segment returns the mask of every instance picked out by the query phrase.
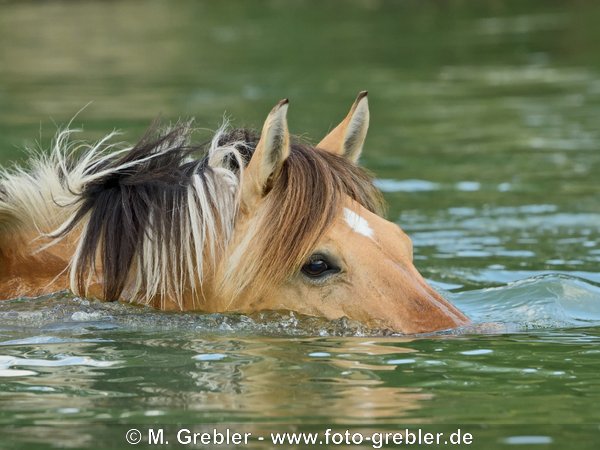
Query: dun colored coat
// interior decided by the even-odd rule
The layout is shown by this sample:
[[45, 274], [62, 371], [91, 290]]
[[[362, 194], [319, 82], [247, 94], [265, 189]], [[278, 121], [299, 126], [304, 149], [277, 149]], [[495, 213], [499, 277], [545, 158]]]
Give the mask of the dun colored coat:
[[345, 316], [376, 328], [388, 328], [405, 333], [418, 333], [453, 328], [467, 323], [467, 318], [426, 283], [413, 264], [411, 240], [398, 226], [382, 218], [382, 197], [365, 171], [357, 165], [369, 124], [367, 93], [360, 93], [345, 119], [314, 148], [290, 137], [286, 118], [288, 100], [280, 101], [269, 114], [259, 137], [246, 130], [221, 128], [199, 158], [198, 149], [190, 144], [191, 125], [186, 122], [164, 130], [154, 127], [132, 148], [111, 144], [112, 134], [92, 145], [71, 140], [72, 130], [59, 133], [49, 154], [34, 155], [27, 169], [16, 168], [0, 172], [0, 298], [30, 297], [67, 289], [81, 296], [146, 304], [165, 310], [199, 310], [208, 312], [286, 310], [333, 319]]

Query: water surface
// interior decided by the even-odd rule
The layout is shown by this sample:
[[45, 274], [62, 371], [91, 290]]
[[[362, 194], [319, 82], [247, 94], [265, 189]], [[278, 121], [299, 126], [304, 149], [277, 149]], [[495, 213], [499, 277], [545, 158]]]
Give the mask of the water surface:
[[[416, 265], [428, 279], [476, 322], [472, 328], [431, 336], [392, 336], [343, 320], [332, 323], [288, 314], [260, 314], [253, 317], [159, 313], [131, 306], [99, 304], [61, 294], [31, 301], [0, 303], [0, 448], [127, 448], [122, 434], [131, 427], [213, 424], [257, 432], [277, 429], [322, 431], [329, 427], [365, 432], [423, 425], [437, 432], [459, 428], [474, 433], [476, 448], [595, 448], [600, 437], [600, 275], [599, 120], [600, 107], [599, 6], [591, 2], [532, 1], [528, 2], [390, 1], [365, 0], [340, 3], [294, 1], [162, 2], [0, 2], [0, 162], [7, 165], [23, 159], [23, 146], [47, 145], [59, 125], [72, 121], [75, 127], [85, 126], [81, 137], [93, 139], [117, 128], [132, 142], [160, 114], [167, 122], [194, 115], [201, 140], [220, 125], [225, 112], [237, 126], [259, 127], [271, 106], [282, 97], [290, 98], [290, 130], [315, 142], [343, 116], [357, 92], [368, 88], [373, 119], [362, 163], [374, 172], [390, 206], [388, 215], [413, 237]], [[254, 441], [252, 448], [272, 448], [265, 442]]]

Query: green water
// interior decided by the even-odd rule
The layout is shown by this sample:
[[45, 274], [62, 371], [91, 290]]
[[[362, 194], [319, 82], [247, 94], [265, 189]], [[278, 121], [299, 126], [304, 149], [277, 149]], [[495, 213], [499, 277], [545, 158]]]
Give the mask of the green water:
[[[125, 131], [124, 139], [135, 140], [158, 114], [167, 120], [195, 116], [199, 128], [216, 129], [226, 112], [235, 125], [259, 127], [271, 106], [282, 97], [290, 98], [290, 130], [316, 141], [343, 116], [358, 91], [368, 88], [372, 118], [363, 164], [375, 173], [390, 205], [389, 216], [410, 234], [415, 244], [415, 262], [426, 277], [475, 320], [475, 326], [461, 334], [421, 337], [385, 337], [344, 321], [333, 323], [287, 315], [231, 316], [159, 313], [121, 305], [101, 305], [63, 296], [0, 303], [0, 448], [129, 448], [123, 436], [129, 428], [163, 428], [174, 449], [177, 428], [221, 429], [267, 435], [274, 430], [322, 432], [329, 428], [369, 434], [420, 426], [434, 432], [461, 430], [475, 436], [469, 448], [596, 448], [600, 439], [600, 201], [598, 179], [600, 172], [600, 5], [590, 1], [363, 1], [340, 2], [276, 1], [184, 2], [0, 2], [0, 163], [23, 160], [23, 146], [48, 143], [58, 125], [67, 123], [86, 104], [72, 124], [85, 127], [84, 137], [96, 138], [115, 128]], [[273, 448], [268, 441], [253, 440], [248, 448]], [[371, 442], [330, 448], [372, 448]]]

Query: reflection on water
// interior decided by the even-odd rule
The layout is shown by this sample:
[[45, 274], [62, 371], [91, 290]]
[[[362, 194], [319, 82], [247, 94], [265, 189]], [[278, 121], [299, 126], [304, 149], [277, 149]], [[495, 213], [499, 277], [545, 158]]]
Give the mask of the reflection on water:
[[[291, 422], [308, 418], [312, 421], [327, 420], [342, 423], [359, 423], [365, 416], [376, 421], [397, 415], [399, 404], [406, 412], [418, 408], [420, 402], [433, 398], [418, 387], [389, 386], [378, 373], [392, 371], [405, 360], [397, 358], [417, 351], [402, 346], [403, 341], [342, 340], [321, 342], [314, 339], [292, 340], [279, 338], [241, 339], [230, 336], [214, 336], [201, 339], [190, 335], [188, 340], [179, 335], [177, 340], [164, 335], [129, 334], [124, 332], [100, 344], [70, 342], [68, 346], [48, 342], [42, 345], [16, 340], [2, 348], [4, 355], [0, 356], [0, 367], [33, 368], [37, 370], [2, 375], [11, 378], [2, 383], [3, 392], [10, 393], [17, 402], [5, 409], [2, 414], [5, 419], [11, 411], [17, 412], [16, 418], [25, 417], [51, 421], [67, 415], [71, 420], [84, 420], [91, 417], [108, 420], [148, 416], [166, 415], [179, 409], [184, 409], [197, 418], [220, 416], [252, 419], [257, 413], [262, 422], [284, 417]], [[117, 417], [108, 414], [116, 405], [126, 406]], [[168, 379], [157, 384], [155, 378], [159, 372], [168, 373]], [[64, 378], [77, 379], [77, 386], [64, 386]], [[317, 397], [323, 401], [318, 412], [311, 412]], [[197, 358], [207, 354], [221, 354], [221, 358]], [[65, 398], [75, 397], [65, 409]], [[102, 360], [92, 359], [90, 354], [101, 355]]]
[[[372, 431], [397, 428], [399, 424], [461, 424], [479, 420], [487, 410], [489, 423], [574, 424], [600, 420], [594, 408], [580, 415], [590, 398], [597, 399], [597, 349], [600, 339], [596, 328], [563, 331], [549, 328], [501, 336], [485, 334], [421, 337], [301, 337], [303, 317], [289, 326], [292, 334], [281, 336], [283, 319], [272, 316], [267, 325], [256, 324], [252, 318], [232, 322], [226, 330], [196, 314], [167, 314], [121, 305], [106, 305], [66, 299], [51, 299], [11, 308], [8, 301], [1, 304], [0, 351], [0, 425], [18, 425], [17, 431], [3, 432], [13, 442], [44, 443], [48, 432], [57, 426], [63, 431], [52, 435], [67, 445], [93, 448], [98, 439], [109, 439], [115, 447], [122, 445], [114, 424], [147, 425], [236, 423], [235, 429], [254, 432], [303, 427], [339, 426]], [[524, 311], [534, 312], [533, 317], [557, 312], [543, 303], [533, 280], [524, 286], [460, 294], [460, 305], [478, 319], [525, 318]], [[589, 285], [568, 280], [562, 282], [565, 292], [576, 288], [589, 294]], [[548, 292], [560, 286], [561, 279], [552, 279], [545, 283]], [[502, 301], [513, 302], [501, 313]], [[541, 400], [548, 410], [539, 415]], [[528, 295], [541, 300], [527, 302]], [[71, 432], [65, 432], [65, 423], [69, 423]], [[557, 292], [555, 299], [565, 298]], [[523, 403], [522, 396], [532, 399]]]
[[[12, 398], [3, 406], [0, 420], [26, 424], [33, 420], [37, 423], [57, 423], [67, 418], [74, 423], [119, 422], [142, 423], [159, 419], [159, 423], [173, 423], [185, 412], [185, 421], [257, 422], [360, 424], [367, 418], [371, 425], [400, 420], [405, 423], [448, 422], [468, 420], [469, 412], [455, 406], [462, 401], [472, 405], [492, 399], [501, 387], [505, 399], [493, 407], [497, 421], [524, 419], [541, 422], [564, 414], [566, 405], [560, 403], [572, 389], [585, 391], [593, 397], [596, 374], [581, 370], [582, 365], [595, 364], [599, 340], [586, 330], [576, 333], [544, 332], [511, 335], [511, 339], [498, 339], [491, 336], [418, 339], [398, 338], [337, 338], [237, 337], [230, 333], [169, 331], [145, 333], [128, 329], [98, 331], [91, 324], [78, 342], [61, 343], [60, 335], [74, 336], [66, 330], [44, 335], [46, 344], [33, 344], [26, 339], [3, 346], [1, 363], [20, 370], [32, 369], [32, 373], [15, 374], [0, 381], [4, 398]], [[558, 408], [543, 419], [530, 416], [537, 408], [535, 404], [517, 406], [523, 393], [543, 397]], [[103, 342], [89, 342], [87, 337], [103, 336]], [[600, 420], [593, 411], [588, 411], [588, 420]], [[469, 391], [469, 399], [460, 399], [456, 394]], [[577, 416], [569, 415], [559, 420], [578, 421]], [[585, 400], [580, 397], [574, 402], [581, 407]], [[200, 355], [221, 355], [217, 358], [207, 358]], [[524, 347], [516, 356], [514, 347]]]
[[[103, 304], [62, 296], [0, 304], [0, 448], [46, 448], [49, 436], [70, 448], [123, 447], [114, 423], [236, 423], [259, 430], [267, 422], [297, 428], [309, 424], [351, 424], [354, 430], [395, 429], [401, 423], [438, 424], [523, 424], [527, 429], [480, 428], [486, 449], [523, 442], [534, 434], [559, 448], [595, 446], [597, 431], [572, 426], [600, 421], [598, 380], [600, 223], [599, 170], [600, 57], [598, 53], [600, 6], [592, 2], [506, 1], [463, 2], [355, 0], [339, 4], [306, 1], [142, 2], [0, 2], [0, 163], [22, 159], [21, 146], [39, 141], [45, 146], [56, 130], [90, 102], [74, 121], [92, 139], [115, 128], [125, 131], [124, 140], [135, 140], [159, 113], [168, 120], [194, 115], [201, 134], [220, 125], [224, 111], [239, 125], [258, 127], [270, 107], [283, 96], [291, 98], [290, 130], [316, 142], [342, 115], [357, 92], [368, 88], [373, 119], [362, 163], [374, 172], [390, 206], [389, 215], [413, 237], [417, 267], [476, 321], [473, 326], [451, 334], [414, 337], [389, 336], [346, 320], [332, 322], [282, 313], [236, 316], [158, 313], [130, 306]], [[539, 428], [542, 423], [572, 425]]]

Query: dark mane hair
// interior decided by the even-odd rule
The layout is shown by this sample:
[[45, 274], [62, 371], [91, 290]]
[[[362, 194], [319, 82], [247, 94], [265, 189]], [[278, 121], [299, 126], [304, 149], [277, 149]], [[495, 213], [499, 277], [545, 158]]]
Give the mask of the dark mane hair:
[[180, 124], [165, 133], [158, 132], [158, 124], [154, 124], [132, 149], [90, 169], [88, 173], [101, 174], [85, 185], [79, 195], [79, 208], [66, 227], [61, 230], [62, 235], [69, 233], [87, 216], [85, 231], [82, 235], [78, 255], [77, 288], [84, 293], [90, 268], [95, 269], [97, 256], [102, 264], [103, 298], [109, 301], [117, 300], [124, 290], [135, 256], [139, 254], [143, 239], [151, 229], [155, 245], [166, 245], [180, 254], [181, 228], [168, 213], [184, 207], [189, 185], [194, 174], [204, 180], [209, 169], [206, 164], [206, 159], [188, 160], [191, 153], [198, 149], [188, 145], [189, 124]]
[[[184, 123], [164, 131], [155, 123], [134, 147], [92, 164], [85, 169], [86, 179], [78, 195], [78, 209], [55, 236], [60, 238], [81, 227], [81, 236], [72, 264], [71, 284], [75, 292], [85, 295], [94, 276], [103, 286], [103, 300], [114, 301], [124, 296], [147, 303], [176, 298], [180, 306], [183, 294], [190, 291], [200, 297], [203, 271], [212, 264], [204, 264], [209, 255], [214, 269], [217, 254], [221, 260], [234, 225], [238, 204], [237, 185], [232, 187], [228, 174], [237, 179], [250, 160], [260, 137], [251, 130], [239, 129], [218, 133], [211, 143], [201, 146], [190, 145], [191, 124]], [[251, 240], [253, 248], [240, 249], [246, 257], [227, 263], [219, 286], [231, 296], [240, 295], [249, 285], [262, 286], [280, 281], [301, 264], [338, 213], [345, 195], [375, 213], [382, 213], [382, 197], [365, 171], [343, 158], [312, 147], [294, 138], [289, 156], [264, 199], [264, 214], [258, 217], [260, 235]], [[211, 161], [218, 149], [225, 149], [215, 169]]]

